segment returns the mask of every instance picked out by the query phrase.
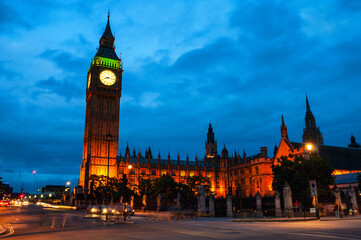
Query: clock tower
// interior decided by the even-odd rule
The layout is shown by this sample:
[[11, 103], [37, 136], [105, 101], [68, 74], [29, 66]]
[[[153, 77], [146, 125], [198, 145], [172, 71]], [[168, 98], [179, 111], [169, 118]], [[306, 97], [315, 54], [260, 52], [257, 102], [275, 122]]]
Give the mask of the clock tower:
[[116, 158], [118, 154], [118, 146], [120, 101], [122, 86], [122, 72], [123, 72], [121, 59], [117, 55], [115, 51], [114, 44], [115, 39], [111, 31], [108, 13], [108, 21], [104, 32], [99, 42], [99, 48], [88, 70], [86, 88], [86, 105], [85, 128], [83, 150], [83, 154], [79, 184], [83, 187], [85, 195], [89, 192], [89, 184], [90, 176], [95, 175], [102, 176], [108, 176], [108, 156], [109, 158], [109, 177], [117, 177], [117, 165]]

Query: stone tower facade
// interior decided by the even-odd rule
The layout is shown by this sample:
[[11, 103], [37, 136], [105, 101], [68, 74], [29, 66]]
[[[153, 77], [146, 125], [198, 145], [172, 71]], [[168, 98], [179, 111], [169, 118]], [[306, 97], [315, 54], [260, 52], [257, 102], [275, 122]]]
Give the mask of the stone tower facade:
[[305, 123], [305, 127], [303, 130], [303, 134], [302, 139], [303, 137], [303, 143], [323, 144], [324, 144], [324, 142], [322, 134], [319, 128], [316, 124], [315, 118], [310, 108], [309, 102], [307, 96], [306, 97], [306, 108]]
[[211, 123], [209, 125], [207, 136], [207, 140], [205, 144], [206, 152], [206, 157], [209, 158], [213, 158], [217, 156], [217, 142], [215, 140], [213, 129]]
[[[99, 48], [92, 62], [88, 71], [86, 89], [86, 109], [85, 126], [83, 150], [83, 154], [79, 184], [84, 187], [84, 192], [88, 194], [90, 176], [95, 175], [100, 175], [112, 177], [117, 177], [117, 165], [116, 161], [118, 154], [119, 115], [120, 107], [120, 101], [122, 86], [122, 72], [123, 72], [121, 59], [117, 55], [115, 51], [114, 44], [115, 39], [111, 31], [108, 14], [108, 21], [104, 32], [99, 42]], [[108, 171], [108, 159], [109, 161], [109, 174]]]

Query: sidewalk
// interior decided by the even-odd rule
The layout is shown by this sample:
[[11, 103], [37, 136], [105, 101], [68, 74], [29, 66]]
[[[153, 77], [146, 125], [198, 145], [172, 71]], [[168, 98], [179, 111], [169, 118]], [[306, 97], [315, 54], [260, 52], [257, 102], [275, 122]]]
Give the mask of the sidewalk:
[[320, 221], [331, 221], [346, 220], [361, 220], [361, 215], [357, 215], [359, 216], [352, 216], [340, 218], [332, 217], [333, 216], [327, 217], [321, 217]]
[[313, 221], [318, 220], [317, 218], [313, 217], [309, 217], [303, 218], [304, 217], [300, 218], [254, 218], [232, 219], [232, 222], [292, 222], [309, 221]]
[[314, 217], [310, 217], [302, 218], [304, 217], [290, 218], [254, 218], [232, 219], [232, 222], [289, 222], [308, 221], [313, 221], [317, 220], [322, 221], [329, 221], [356, 220], [361, 220], [361, 215], [357, 216], [353, 216], [349, 217], [338, 218], [331, 216], [326, 217], [322, 217], [319, 219], [318, 219]]

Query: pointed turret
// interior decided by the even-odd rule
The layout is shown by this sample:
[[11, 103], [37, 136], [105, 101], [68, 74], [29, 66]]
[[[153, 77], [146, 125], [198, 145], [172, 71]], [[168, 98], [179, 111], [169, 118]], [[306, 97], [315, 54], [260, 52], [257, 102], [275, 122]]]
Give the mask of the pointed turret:
[[106, 27], [104, 32], [102, 36], [102, 38], [115, 39], [113, 35], [111, 30], [109, 21], [110, 15], [109, 11], [108, 13], [108, 18]]
[[224, 159], [228, 158], [228, 151], [225, 146], [224, 144], [224, 147], [222, 151], [222, 158]]
[[285, 124], [283, 115], [282, 114], [282, 118], [281, 133], [281, 138], [284, 139], [288, 139], [288, 135], [287, 126]]
[[360, 144], [357, 143], [355, 138], [352, 134], [350, 139], [351, 141], [351, 142], [348, 146], [348, 147], [353, 148], [360, 148]]
[[214, 158], [217, 154], [217, 142], [215, 140], [213, 129], [211, 123], [209, 123], [209, 126], [207, 136], [207, 140], [205, 145], [206, 149], [206, 157], [209, 158]]
[[274, 158], [276, 156], [278, 149], [277, 145], [275, 143], [274, 150]]
[[170, 153], [168, 152], [167, 162], [168, 168], [169, 170], [171, 165], [170, 160]]
[[127, 141], [127, 146], [125, 152], [125, 156], [126, 158], [130, 158], [130, 152], [128, 143]]
[[110, 26], [109, 18], [109, 14], [108, 13], [108, 18], [105, 30], [104, 31], [102, 36], [99, 41], [99, 46], [98, 51], [95, 56], [98, 57], [110, 59], [120, 61], [120, 60], [115, 51], [114, 44], [115, 39], [112, 33]]
[[310, 108], [310, 107], [307, 95], [306, 96], [306, 108], [305, 123], [305, 127], [303, 130], [303, 134], [302, 139], [303, 137], [303, 143], [323, 144], [324, 143], [323, 139], [322, 134], [320, 131], [319, 127], [317, 127], [316, 123], [315, 118]]

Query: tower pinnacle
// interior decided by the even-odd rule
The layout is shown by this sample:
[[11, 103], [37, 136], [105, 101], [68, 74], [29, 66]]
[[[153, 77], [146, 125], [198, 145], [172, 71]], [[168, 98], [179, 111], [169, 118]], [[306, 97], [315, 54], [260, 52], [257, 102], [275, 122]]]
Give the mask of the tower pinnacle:
[[306, 96], [306, 108], [305, 123], [305, 127], [303, 131], [303, 143], [307, 143], [322, 144], [324, 143], [323, 139], [322, 134], [320, 131], [319, 127], [317, 127], [316, 123], [315, 118], [310, 108], [310, 107], [307, 95]]

